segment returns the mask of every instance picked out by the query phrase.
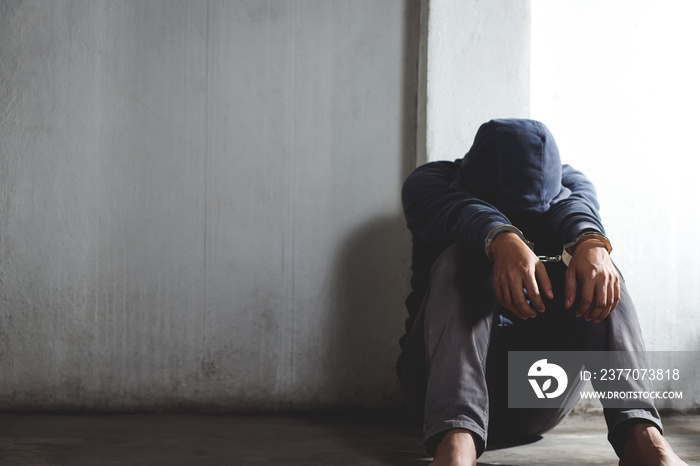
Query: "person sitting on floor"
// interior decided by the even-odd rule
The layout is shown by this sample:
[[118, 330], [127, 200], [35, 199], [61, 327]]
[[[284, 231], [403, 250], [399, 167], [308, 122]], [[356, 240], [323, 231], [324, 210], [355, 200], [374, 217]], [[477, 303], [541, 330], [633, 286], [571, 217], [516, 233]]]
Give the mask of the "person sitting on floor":
[[[621, 275], [610, 258], [611, 246], [601, 221], [595, 187], [582, 173], [562, 163], [554, 138], [544, 124], [533, 120], [507, 119], [489, 121], [479, 128], [472, 147], [463, 159], [427, 163], [417, 168], [404, 182], [402, 198], [406, 220], [413, 239], [411, 292], [406, 302], [409, 314], [397, 370], [408, 399], [422, 410], [425, 447], [434, 457], [433, 465], [474, 465], [490, 440], [521, 441], [540, 435], [560, 422], [577, 403], [580, 385], [571, 384], [560, 408], [508, 409], [503, 354], [511, 350], [641, 351], [645, 350], [636, 312]], [[604, 408], [610, 442], [623, 465], [684, 465], [664, 438], [658, 410], [652, 404], [638, 408]], [[564, 249], [570, 254], [570, 262], [542, 262], [537, 256], [559, 256]]]

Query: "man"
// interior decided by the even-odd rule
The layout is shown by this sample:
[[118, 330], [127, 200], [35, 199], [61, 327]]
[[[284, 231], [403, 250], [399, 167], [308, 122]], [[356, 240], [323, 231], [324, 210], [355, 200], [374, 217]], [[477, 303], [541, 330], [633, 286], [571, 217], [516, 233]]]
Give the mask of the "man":
[[[413, 238], [412, 291], [406, 302], [409, 314], [397, 369], [410, 401], [423, 409], [425, 446], [434, 457], [433, 465], [474, 465], [489, 440], [516, 442], [534, 438], [560, 422], [578, 401], [578, 386], [572, 384], [559, 409], [507, 409], [504, 355], [513, 350], [644, 351], [635, 309], [618, 271], [610, 259], [611, 246], [601, 222], [595, 188], [583, 174], [562, 163], [553, 137], [542, 123], [530, 120], [491, 120], [480, 127], [468, 155], [454, 162], [432, 162], [419, 167], [405, 181], [402, 193], [405, 216]], [[623, 464], [684, 465], [662, 436], [662, 425], [657, 411], [652, 404], [639, 408], [605, 408], [609, 440]], [[568, 265], [556, 259], [563, 253]]]

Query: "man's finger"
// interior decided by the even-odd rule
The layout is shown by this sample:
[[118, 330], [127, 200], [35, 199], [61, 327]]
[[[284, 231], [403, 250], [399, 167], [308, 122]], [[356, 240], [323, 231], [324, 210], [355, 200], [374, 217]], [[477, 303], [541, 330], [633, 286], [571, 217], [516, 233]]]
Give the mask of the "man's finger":
[[595, 288], [591, 280], [583, 282], [581, 288], [580, 302], [577, 310], [576, 311], [576, 316], [581, 317], [590, 307], [593, 301], [594, 294]]
[[525, 294], [523, 284], [516, 285], [517, 281], [512, 283], [511, 282], [510, 293], [513, 307], [518, 310], [521, 315], [526, 316], [520, 318], [536, 317], [536, 313], [530, 306], [527, 302], [525, 298]]
[[547, 273], [546, 268], [543, 263], [538, 261], [535, 267], [535, 272], [538, 285], [539, 283], [539, 288], [544, 294], [548, 299], [553, 299], [553, 294], [551, 282], [549, 278]]
[[597, 284], [595, 288], [593, 308], [589, 312], [589, 319], [599, 323], [609, 312], [609, 285], [608, 281], [602, 281]]
[[507, 282], [501, 282], [499, 287], [501, 296], [500, 302], [503, 307], [508, 310], [513, 311], [512, 306], [513, 308], [511, 301], [509, 288]]
[[568, 268], [565, 274], [565, 308], [568, 309], [573, 305], [575, 298], [576, 289], [577, 285], [577, 278], [575, 273], [572, 268]]
[[614, 311], [619, 301], [618, 283], [615, 276], [613, 279], [609, 281], [608, 288], [608, 297], [609, 305], [603, 318], [605, 318]]
[[599, 322], [606, 318], [613, 311], [616, 304], [615, 301], [615, 285], [614, 280], [609, 280], [607, 286], [607, 304], [599, 320]]
[[534, 275], [526, 277], [525, 286], [526, 291], [527, 289], [527, 295], [530, 301], [530, 306], [535, 308], [538, 312], [544, 312], [545, 308], [544, 304], [542, 300], [535, 275], [537, 272], [537, 267]]
[[513, 304], [508, 283], [504, 281], [499, 288], [501, 297], [500, 302], [503, 307], [508, 310], [514, 313], [516, 317], [524, 320], [528, 318], [520, 313], [520, 312]]
[[614, 300], [611, 312], [616, 309], [616, 308], [619, 303], [621, 296], [621, 287], [620, 280], [619, 276], [616, 275], [614, 286]]

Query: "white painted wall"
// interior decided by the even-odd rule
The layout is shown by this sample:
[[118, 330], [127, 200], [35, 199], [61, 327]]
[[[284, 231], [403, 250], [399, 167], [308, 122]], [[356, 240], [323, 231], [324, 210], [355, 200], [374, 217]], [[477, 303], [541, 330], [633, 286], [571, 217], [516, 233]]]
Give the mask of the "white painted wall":
[[247, 410], [385, 404], [397, 398], [398, 386], [393, 369], [405, 315], [403, 302], [408, 290], [409, 240], [400, 211], [399, 188], [414, 162], [418, 6], [412, 2], [363, 0], [128, 1], [3, 1], [0, 11], [0, 409], [42, 408]]
[[700, 151], [695, 139], [700, 121], [696, 111], [700, 106], [700, 64], [691, 58], [700, 39], [700, 30], [693, 26], [693, 21], [700, 13], [698, 2], [555, 1], [537, 0], [534, 4], [533, 116], [547, 121], [555, 135], [567, 160], [587, 173], [596, 182], [607, 227], [615, 241], [615, 255], [636, 298], [650, 349], [671, 350], [700, 350], [700, 327], [696, 309], [700, 296], [700, 251], [697, 239], [700, 235], [700, 195], [695, 187]]
[[453, 160], [462, 157], [470, 148], [477, 130], [482, 123], [494, 118], [528, 118], [530, 109], [530, 13], [529, 0], [432, 0], [430, 4], [428, 28], [427, 67], [426, 140], [427, 160]]
[[[700, 10], [700, 3], [693, 1], [533, 0], [532, 116], [546, 122], [557, 139], [564, 160], [585, 172], [596, 184], [606, 227], [615, 247], [613, 254], [625, 277], [638, 311], [648, 350], [673, 350], [689, 352], [674, 361], [685, 374], [698, 373], [697, 353], [700, 349], [700, 320], [697, 309], [700, 298], [700, 199], [697, 186], [700, 152], [697, 142], [700, 101], [700, 64], [696, 58], [700, 35], [696, 23]], [[688, 387], [684, 399], [673, 402], [675, 408], [700, 407], [700, 394], [695, 387]]]

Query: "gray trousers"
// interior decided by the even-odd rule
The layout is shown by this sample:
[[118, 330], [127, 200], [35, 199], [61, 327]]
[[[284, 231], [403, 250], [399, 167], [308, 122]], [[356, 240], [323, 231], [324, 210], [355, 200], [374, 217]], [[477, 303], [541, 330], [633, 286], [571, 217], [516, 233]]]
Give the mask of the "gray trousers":
[[[580, 351], [643, 351], [644, 347], [639, 324], [634, 306], [622, 279], [620, 302], [616, 309], [599, 324], [575, 317], [574, 312], [578, 305], [578, 298], [570, 310], [563, 307], [565, 266], [560, 263], [546, 264], [555, 298], [545, 301], [546, 311], [535, 318], [524, 321], [513, 316], [496, 301], [491, 266], [480, 266], [455, 244], [444, 251], [431, 270], [430, 284], [399, 359], [397, 369], [408, 398], [416, 406], [422, 406], [424, 441], [427, 450], [432, 454], [446, 431], [457, 428], [466, 429], [475, 434], [478, 454], [482, 454], [488, 444], [515, 444], [529, 441], [555, 426], [571, 411], [578, 401], [582, 382], [570, 384], [560, 408], [526, 409], [508, 409], [507, 404], [507, 351], [543, 350]], [[626, 433], [630, 425], [637, 422], [650, 422], [663, 431], [659, 415], [653, 404], [645, 408], [625, 409], [604, 408], [604, 413], [608, 429], [608, 438], [618, 456], [622, 455]], [[510, 315], [513, 325], [504, 326], [500, 324], [504, 315]]]

